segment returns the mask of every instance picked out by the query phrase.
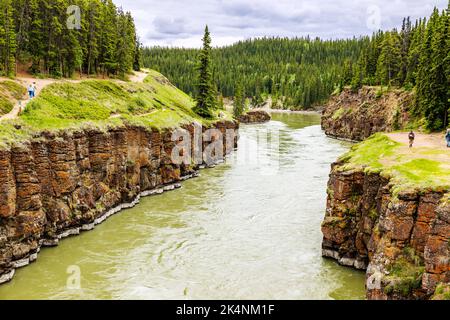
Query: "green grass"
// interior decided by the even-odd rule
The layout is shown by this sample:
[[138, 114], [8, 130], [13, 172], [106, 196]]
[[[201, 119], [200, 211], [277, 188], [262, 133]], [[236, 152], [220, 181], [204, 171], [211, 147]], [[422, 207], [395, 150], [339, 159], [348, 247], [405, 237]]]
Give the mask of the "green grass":
[[13, 109], [14, 105], [13, 100], [19, 100], [23, 98], [26, 93], [26, 88], [20, 85], [13, 81], [7, 80], [0, 82], [0, 116], [9, 113]]
[[[92, 127], [103, 129], [108, 127], [129, 124], [159, 129], [170, 128], [195, 121], [207, 126], [218, 120], [204, 120], [192, 111], [195, 103], [192, 98], [172, 85], [165, 77], [155, 71], [151, 71], [143, 83], [103, 80], [87, 80], [79, 83], [67, 82], [54, 83], [44, 88], [38, 97], [28, 104], [18, 120], [0, 123], [0, 145], [7, 145], [12, 142], [27, 138], [36, 133], [45, 130], [62, 130]], [[226, 119], [232, 120], [231, 114], [221, 111], [226, 115]], [[220, 113], [217, 109], [216, 114]]]
[[381, 170], [383, 166], [380, 161], [382, 159], [386, 157], [391, 156], [395, 154], [395, 149], [402, 145], [390, 139], [386, 135], [380, 134], [375, 134], [367, 140], [352, 147], [350, 151], [339, 159], [348, 163], [348, 167], [361, 166], [368, 167], [373, 170]]
[[27, 92], [27, 89], [21, 85], [13, 81], [8, 80], [0, 82], [0, 90], [4, 90], [8, 92], [14, 99], [19, 100], [23, 99]]
[[424, 159], [415, 159], [392, 167], [394, 170], [400, 174], [405, 177], [410, 181], [417, 184], [426, 182], [428, 184], [432, 184], [435, 179], [441, 178], [442, 183], [450, 183], [450, 174], [449, 170], [442, 167], [440, 162], [432, 160]]
[[8, 114], [13, 108], [14, 106], [12, 102], [8, 99], [5, 97], [0, 95], [0, 115]]
[[349, 152], [340, 158], [343, 163], [340, 169], [345, 170], [363, 169], [366, 172], [379, 173], [386, 177], [390, 178], [394, 185], [394, 194], [406, 189], [428, 189], [444, 191], [450, 189], [450, 156], [447, 150], [439, 150], [427, 148], [418, 148], [410, 150], [403, 145], [392, 140], [386, 135], [380, 133], [375, 135], [363, 142], [353, 146]]

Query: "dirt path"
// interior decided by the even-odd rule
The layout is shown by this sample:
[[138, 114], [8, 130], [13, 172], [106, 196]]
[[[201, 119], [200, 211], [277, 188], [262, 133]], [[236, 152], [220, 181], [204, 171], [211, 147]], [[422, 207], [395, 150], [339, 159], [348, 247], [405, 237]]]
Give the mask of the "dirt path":
[[[416, 135], [413, 147], [419, 148], [422, 147], [426, 147], [436, 149], [440, 149], [449, 150], [446, 145], [445, 136], [444, 138], [444, 133], [438, 134], [426, 134], [416, 133]], [[409, 144], [408, 131], [403, 133], [393, 133], [387, 134], [392, 140], [396, 141], [408, 146]]]
[[[36, 96], [39, 95], [43, 88], [55, 82], [61, 80], [49, 79], [39, 79], [28, 77], [22, 77], [20, 78], [16, 78], [14, 81], [27, 88], [31, 84], [35, 83], [36, 89]], [[17, 101], [12, 109], [9, 113], [4, 115], [0, 117], [0, 121], [5, 120], [9, 120], [17, 118], [19, 114], [21, 108], [25, 108], [30, 101], [28, 97], [28, 92], [26, 93], [27, 99], [21, 101], [21, 102]], [[0, 78], [0, 81], [11, 80], [6, 78]]]
[[129, 80], [132, 82], [136, 82], [140, 83], [144, 81], [144, 80], [148, 75], [148, 71], [147, 73], [144, 69], [143, 71], [136, 71], [135, 70], [134, 75], [129, 76]]
[[[78, 83], [84, 80], [71, 80], [65, 79], [61, 80], [53, 79], [40, 79], [29, 77], [19, 77], [12, 81], [14, 81], [18, 83], [27, 88], [31, 84], [35, 83], [36, 89], [37, 87], [36, 94], [37, 97], [44, 88], [49, 85], [58, 82], [62, 83], [63, 82]], [[0, 117], [0, 121], [16, 119], [20, 113], [21, 109], [23, 110], [30, 101], [27, 94], [27, 99], [20, 101], [22, 102], [17, 101], [13, 108], [9, 113], [4, 115]], [[148, 76], [148, 72], [143, 71], [139, 72], [133, 72], [135, 73], [129, 77], [130, 82], [143, 82], [146, 77]], [[10, 80], [12, 79], [4, 78], [0, 77], [0, 81]]]

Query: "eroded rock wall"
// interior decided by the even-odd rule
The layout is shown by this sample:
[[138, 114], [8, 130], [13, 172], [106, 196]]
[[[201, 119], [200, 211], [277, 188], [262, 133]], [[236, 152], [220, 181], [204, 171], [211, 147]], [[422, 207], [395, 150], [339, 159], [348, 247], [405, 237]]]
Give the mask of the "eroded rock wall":
[[[172, 139], [173, 130], [158, 131], [139, 127], [121, 127], [105, 131], [89, 130], [72, 133], [44, 133], [30, 141], [0, 152], [0, 283], [10, 280], [14, 274], [14, 269], [24, 266], [36, 259], [41, 246], [57, 245], [60, 239], [90, 229], [121, 209], [135, 205], [141, 195], [148, 195], [179, 187], [178, 182], [195, 175], [200, 165], [175, 164], [172, 160], [171, 153], [176, 144]], [[237, 146], [237, 135], [238, 123], [223, 120], [215, 125], [216, 131], [209, 140], [216, 141], [223, 139], [223, 155], [227, 154]], [[198, 145], [205, 147], [209, 144], [202, 133], [206, 130], [197, 124], [184, 126], [191, 138], [191, 152], [193, 156], [198, 155], [199, 151]], [[221, 161], [222, 153], [218, 153], [216, 161]], [[203, 157], [200, 149], [200, 163]]]
[[324, 236], [323, 245], [323, 256], [338, 260], [341, 265], [367, 270], [367, 299], [428, 299], [433, 295], [438, 284], [449, 284], [450, 277], [450, 204], [445, 191], [421, 191], [401, 192], [394, 196], [394, 190], [389, 180], [376, 173], [365, 172], [361, 170], [343, 170], [340, 163], [334, 163], [329, 182], [326, 216], [322, 228]]
[[246, 113], [239, 117], [239, 121], [246, 124], [264, 123], [270, 121], [271, 117], [269, 113], [263, 110], [253, 110]]
[[326, 134], [333, 137], [355, 141], [361, 141], [378, 132], [388, 132], [404, 128], [411, 121], [410, 110], [413, 105], [413, 97], [412, 93], [399, 90], [394, 90], [387, 92], [380, 92], [378, 88], [370, 87], [364, 87], [356, 92], [346, 88], [341, 94], [332, 97], [323, 110], [322, 123], [322, 127]]

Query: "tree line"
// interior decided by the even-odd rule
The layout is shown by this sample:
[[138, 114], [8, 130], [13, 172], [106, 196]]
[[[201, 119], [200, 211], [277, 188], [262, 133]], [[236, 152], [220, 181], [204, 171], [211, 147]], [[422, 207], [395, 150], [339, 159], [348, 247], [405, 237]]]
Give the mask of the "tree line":
[[[0, 4], [0, 75], [9, 76], [14, 76], [20, 65], [28, 67], [30, 72], [36, 74], [42, 73], [48, 75], [59, 77], [71, 77], [75, 72], [91, 75], [97, 74], [123, 76], [133, 69], [138, 70], [140, 66], [140, 59], [141, 45], [136, 34], [136, 29], [133, 18], [129, 12], [125, 12], [110, 0], [2, 0]], [[69, 28], [67, 22], [73, 20], [74, 28]], [[76, 6], [80, 9], [68, 10], [70, 6]]]
[[[280, 101], [285, 108], [308, 108], [327, 99], [334, 89], [342, 74], [344, 60], [357, 61], [363, 45], [362, 39], [353, 39], [324, 41], [307, 37], [291, 39], [274, 37], [241, 41], [233, 45], [211, 50], [213, 78], [217, 91], [225, 97], [234, 97], [238, 88], [238, 84], [242, 84], [242, 89], [239, 93], [248, 98], [252, 98], [253, 103], [259, 104], [270, 95], [274, 101]], [[196, 92], [198, 56], [201, 52], [197, 49], [179, 48], [154, 47], [143, 49], [143, 65], [159, 71], [169, 77], [172, 82], [184, 91], [196, 96]]]
[[[425, 126], [431, 130], [441, 130], [449, 125], [450, 90], [450, 0], [448, 9], [441, 11], [435, 9], [429, 19], [419, 19], [413, 23], [410, 18], [405, 18], [400, 30], [378, 31], [370, 37], [324, 41], [319, 39], [301, 38], [264, 38], [242, 41], [227, 47], [211, 49], [213, 79], [220, 96], [237, 97], [239, 101], [236, 110], [240, 112], [243, 97], [251, 98], [254, 105], [258, 105], [270, 95], [274, 101], [279, 101], [284, 108], [297, 109], [306, 109], [326, 100], [332, 92], [339, 92], [348, 84], [355, 90], [365, 85], [393, 86], [415, 91], [414, 115], [426, 120]], [[197, 76], [196, 69], [199, 50], [182, 48], [153, 47], [143, 49], [143, 64], [164, 73], [178, 86], [183, 90], [197, 97]]]
[[435, 8], [430, 18], [419, 19], [413, 24], [409, 18], [404, 19], [401, 30], [394, 29], [386, 32], [380, 31], [373, 35], [363, 48], [359, 58], [355, 63], [347, 60], [344, 83], [351, 84], [353, 89], [357, 89], [363, 85], [377, 85], [403, 87], [408, 90], [414, 89], [416, 93], [416, 100], [413, 110], [415, 115], [426, 119], [426, 127], [431, 130], [441, 130], [448, 126], [450, 103], [450, 0], [448, 8], [442, 11]]

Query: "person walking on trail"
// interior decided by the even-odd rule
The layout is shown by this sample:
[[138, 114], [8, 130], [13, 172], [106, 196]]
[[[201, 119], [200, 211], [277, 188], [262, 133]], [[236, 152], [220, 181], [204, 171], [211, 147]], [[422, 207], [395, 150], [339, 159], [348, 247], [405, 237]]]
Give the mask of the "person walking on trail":
[[450, 148], [450, 129], [447, 129], [446, 135], [445, 138], [447, 143], [447, 147]]
[[412, 130], [409, 134], [409, 147], [412, 148], [414, 143], [415, 138], [415, 134]]
[[31, 84], [28, 87], [28, 91], [30, 101], [34, 96], [35, 90], [33, 84]]
[[36, 82], [33, 82], [33, 98], [36, 96], [37, 90]]

